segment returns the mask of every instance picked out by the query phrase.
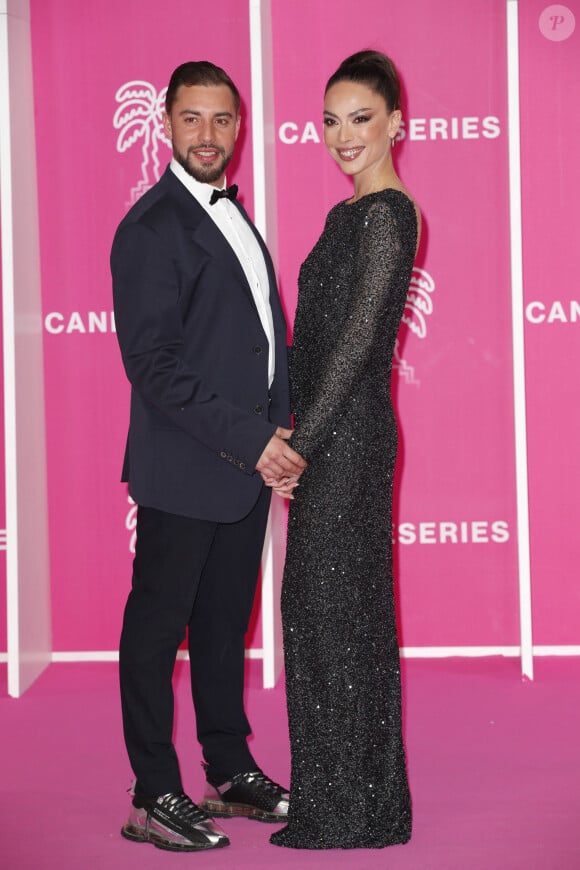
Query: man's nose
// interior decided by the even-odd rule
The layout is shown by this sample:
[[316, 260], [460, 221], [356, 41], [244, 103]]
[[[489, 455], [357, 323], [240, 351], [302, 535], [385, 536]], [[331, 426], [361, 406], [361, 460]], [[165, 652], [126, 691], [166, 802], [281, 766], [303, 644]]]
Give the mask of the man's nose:
[[197, 127], [198, 138], [202, 141], [207, 142], [211, 141], [212, 137], [212, 127], [211, 120], [201, 118]]

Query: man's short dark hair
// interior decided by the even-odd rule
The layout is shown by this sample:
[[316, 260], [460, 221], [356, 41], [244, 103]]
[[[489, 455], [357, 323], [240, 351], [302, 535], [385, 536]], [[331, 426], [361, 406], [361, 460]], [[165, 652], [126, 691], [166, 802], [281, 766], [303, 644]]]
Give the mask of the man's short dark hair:
[[234, 99], [236, 113], [239, 113], [240, 105], [240, 95], [234, 83], [223, 69], [208, 61], [190, 61], [182, 64], [175, 69], [171, 76], [166, 95], [165, 105], [167, 114], [170, 114], [172, 106], [175, 101], [178, 88], [183, 85], [188, 86], [200, 85], [205, 86], [216, 86], [226, 84], [230, 89]]

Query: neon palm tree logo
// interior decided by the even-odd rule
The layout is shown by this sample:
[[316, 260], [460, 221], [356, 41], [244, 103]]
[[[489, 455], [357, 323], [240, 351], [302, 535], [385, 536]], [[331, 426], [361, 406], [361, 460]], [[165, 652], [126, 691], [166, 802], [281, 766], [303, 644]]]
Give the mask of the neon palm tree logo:
[[116, 148], [119, 153], [127, 152], [137, 141], [142, 140], [141, 178], [136, 186], [131, 189], [129, 205], [135, 202], [160, 178], [160, 143], [170, 146], [163, 130], [163, 115], [166, 87], [158, 93], [151, 83], [140, 80], [134, 80], [121, 85], [115, 96], [115, 100], [119, 105], [114, 114], [113, 125], [119, 132], [117, 139]]
[[[415, 266], [412, 271], [409, 289], [402, 318], [402, 329], [406, 327], [410, 332], [420, 339], [427, 338], [427, 319], [433, 312], [433, 294], [435, 290], [435, 281], [428, 272]], [[393, 368], [406, 383], [420, 386], [420, 381], [415, 378], [415, 368], [408, 363], [401, 355], [400, 336], [396, 342], [393, 363]]]
[[125, 520], [125, 527], [131, 534], [129, 542], [129, 551], [133, 554], [135, 554], [136, 548], [136, 538], [137, 534], [136, 530], [137, 522], [137, 513], [138, 507], [137, 505], [130, 495], [128, 495], [127, 500], [130, 507]]

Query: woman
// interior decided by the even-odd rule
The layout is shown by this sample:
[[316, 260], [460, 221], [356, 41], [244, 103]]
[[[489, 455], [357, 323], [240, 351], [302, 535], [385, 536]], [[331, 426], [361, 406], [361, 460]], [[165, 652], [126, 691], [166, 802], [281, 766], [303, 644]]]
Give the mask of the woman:
[[295, 431], [290, 443], [309, 463], [296, 490], [296, 481], [279, 482], [274, 489], [291, 500], [282, 601], [287, 693], [292, 760], [289, 824], [271, 837], [272, 844], [297, 848], [380, 847], [408, 841], [411, 831], [411, 809], [401, 728], [400, 671], [393, 596], [391, 506], [397, 435], [390, 394], [391, 362], [417, 247], [419, 214], [393, 168], [392, 149], [401, 121], [399, 80], [391, 60], [376, 51], [362, 51], [346, 59], [326, 84], [323, 131], [328, 151], [354, 183], [354, 196], [331, 209], [322, 235], [301, 268], [291, 370]]

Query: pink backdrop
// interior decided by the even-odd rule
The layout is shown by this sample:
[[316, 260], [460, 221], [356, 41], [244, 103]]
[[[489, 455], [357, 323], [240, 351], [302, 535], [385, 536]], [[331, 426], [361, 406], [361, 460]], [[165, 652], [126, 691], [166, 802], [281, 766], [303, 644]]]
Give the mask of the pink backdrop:
[[[420, 203], [424, 217], [424, 235], [395, 362], [393, 385], [402, 433], [394, 532], [403, 643], [407, 646], [517, 645], [518, 625], [508, 212], [505, 1], [501, 0], [408, 0], [404, 3], [365, 0], [357, 5], [294, 0], [273, 3], [280, 271], [286, 310], [293, 321], [298, 267], [321, 230], [328, 207], [349, 194], [349, 186], [320, 143], [322, 94], [327, 77], [345, 55], [368, 45], [388, 52], [399, 66], [404, 81], [404, 136], [394, 149], [401, 176]], [[250, 100], [249, 31], [246, 0], [226, 1], [200, 17], [186, 0], [79, 3], [75, 0], [31, 0], [32, 12], [44, 310], [54, 650], [115, 650], [130, 576], [132, 508], [119, 478], [128, 414], [128, 390], [113, 331], [108, 257], [113, 231], [132, 198], [164, 168], [170, 153], [158, 135], [158, 98], [173, 68], [183, 60], [206, 57], [225, 66]], [[580, 306], [576, 208], [580, 176], [576, 154], [580, 122], [574, 105], [580, 82], [580, 0], [568, 0], [578, 26], [566, 39], [554, 39], [545, 1], [528, 0], [520, 5], [525, 294], [533, 586], [535, 641], [544, 644], [579, 644], [580, 604], [577, 577], [580, 473], [576, 459], [580, 420], [577, 383]], [[251, 136], [248, 123], [239, 163], [232, 171], [252, 212]], [[0, 649], [5, 649], [4, 602], [0, 608]]]
[[522, 5], [520, 20], [522, 124], [522, 181], [528, 421], [530, 475], [529, 473], [534, 635], [537, 644], [580, 644], [580, 464], [578, 460], [580, 439], [580, 259], [578, 201], [580, 193], [580, 166], [579, 162], [580, 120], [578, 109], [580, 90], [580, 0], [568, 0], [565, 6], [530, 0]]
[[[171, 151], [156, 134], [160, 119], [155, 104], [173, 69], [183, 61], [207, 57], [227, 68], [245, 96], [250, 94], [250, 64], [247, 4], [232, 0], [211, 8], [211, 15], [195, 15], [188, 0], [161, 4], [153, 0], [102, 0], [94, 4], [80, 4], [75, 0], [32, 0], [32, 27], [36, 100], [42, 267], [46, 332], [45, 338], [54, 650], [117, 650], [123, 604], [130, 586], [130, 525], [134, 518], [120, 474], [128, 419], [128, 388], [111, 323], [111, 282], [108, 262], [113, 233], [136, 189], [153, 182], [169, 161]], [[251, 136], [246, 125], [241, 168], [234, 170], [246, 204], [252, 209]]]
[[348, 183], [318, 140], [321, 135], [322, 97], [325, 81], [347, 54], [368, 46], [390, 53], [400, 70], [404, 84], [405, 137], [394, 150], [401, 177], [419, 201], [424, 217], [424, 232], [407, 320], [401, 331], [393, 384], [401, 430], [399, 490], [395, 500], [395, 537], [398, 562], [402, 639], [405, 646], [505, 645], [518, 643], [508, 227], [505, 4], [496, 0], [472, 0], [467, 9], [463, 0], [413, 1], [385, 6], [383, 0], [366, 0], [355, 17], [347, 0], [335, 0], [330, 16], [326, 5], [297, 0], [291, 4], [276, 4], [274, 19], [278, 142], [280, 263], [289, 310], [294, 310], [297, 268], [320, 231], [328, 208], [351, 191]]

